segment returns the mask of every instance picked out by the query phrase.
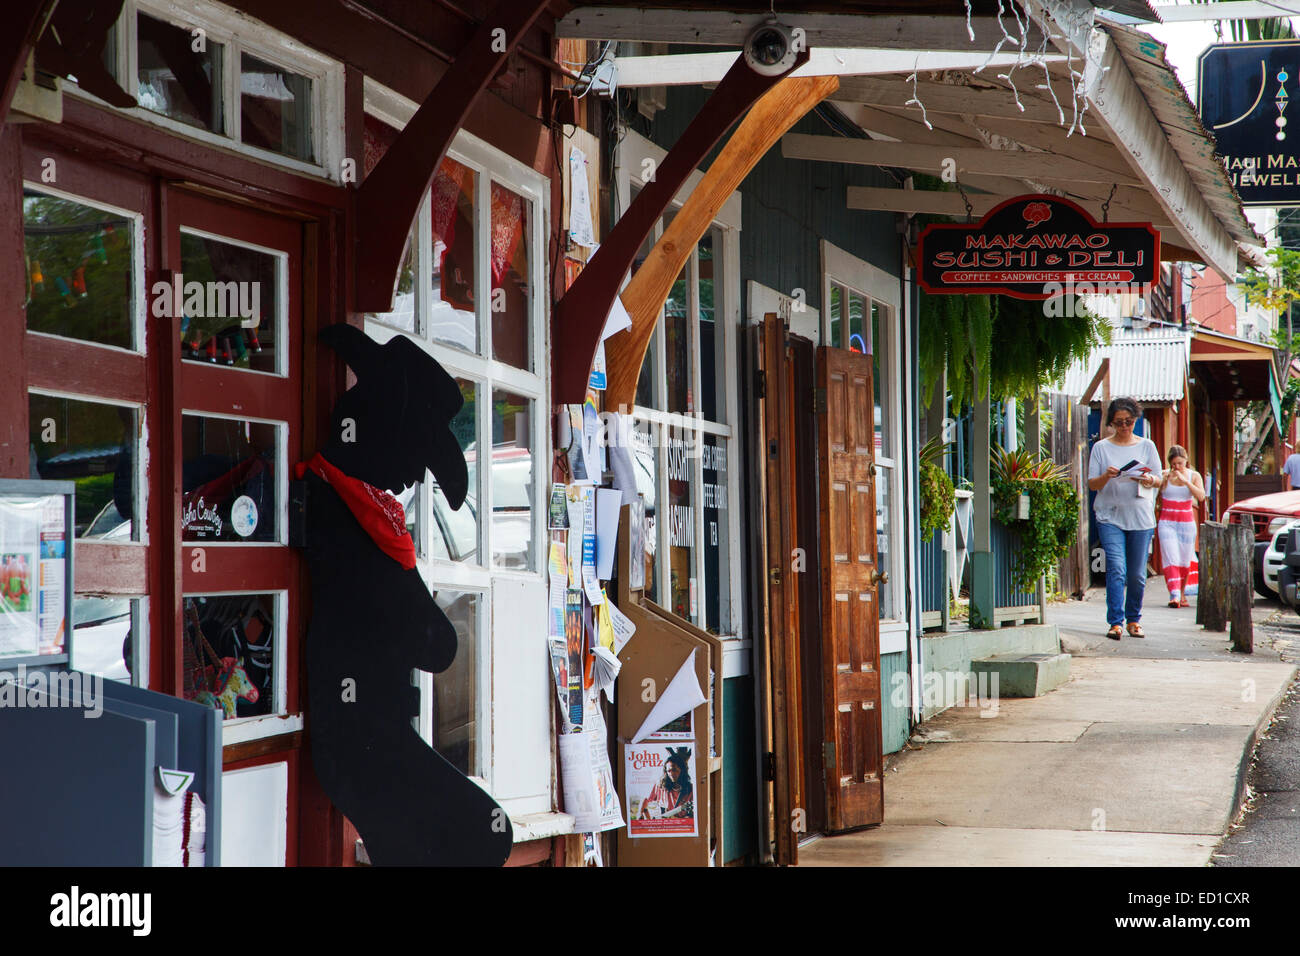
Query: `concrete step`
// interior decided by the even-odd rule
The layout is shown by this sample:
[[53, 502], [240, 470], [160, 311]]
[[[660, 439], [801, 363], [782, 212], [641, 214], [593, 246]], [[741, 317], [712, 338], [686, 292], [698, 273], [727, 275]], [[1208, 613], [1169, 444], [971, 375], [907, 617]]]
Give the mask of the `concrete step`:
[[971, 671], [977, 675], [984, 673], [997, 676], [997, 696], [1009, 698], [1043, 696], [1066, 682], [1069, 678], [1071, 655], [1063, 653], [1031, 653], [1027, 654], [1004, 654], [971, 661]]

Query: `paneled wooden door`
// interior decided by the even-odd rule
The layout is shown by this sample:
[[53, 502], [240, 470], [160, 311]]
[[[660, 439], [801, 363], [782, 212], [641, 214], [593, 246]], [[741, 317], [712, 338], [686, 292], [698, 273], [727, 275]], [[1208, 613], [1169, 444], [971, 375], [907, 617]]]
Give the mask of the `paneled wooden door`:
[[839, 831], [883, 822], [881, 692], [877, 584], [888, 581], [877, 563], [872, 357], [843, 349], [823, 347], [818, 350], [819, 480], [821, 484], [821, 572], [823, 584], [823, 645], [825, 760], [829, 830]]

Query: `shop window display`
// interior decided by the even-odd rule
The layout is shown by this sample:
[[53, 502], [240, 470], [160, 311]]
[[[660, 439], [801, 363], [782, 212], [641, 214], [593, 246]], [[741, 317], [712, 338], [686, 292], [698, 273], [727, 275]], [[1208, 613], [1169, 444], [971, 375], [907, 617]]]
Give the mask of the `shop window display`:
[[33, 189], [23, 190], [27, 327], [31, 330], [127, 349], [134, 347], [134, 316], [138, 293], [134, 267], [135, 231], [132, 219], [79, 201], [45, 194]]
[[183, 360], [278, 374], [283, 369], [278, 347], [281, 321], [280, 278], [283, 256], [254, 249], [182, 229], [180, 239], [183, 285], [177, 307], [181, 312], [179, 327]]
[[280, 425], [186, 414], [182, 418], [182, 541], [233, 542], [279, 542], [280, 500], [277, 477], [280, 459]]
[[187, 595], [184, 600], [183, 697], [220, 708], [226, 720], [276, 713], [274, 675], [276, 626], [276, 600], [273, 594], [241, 594], [219, 596]]

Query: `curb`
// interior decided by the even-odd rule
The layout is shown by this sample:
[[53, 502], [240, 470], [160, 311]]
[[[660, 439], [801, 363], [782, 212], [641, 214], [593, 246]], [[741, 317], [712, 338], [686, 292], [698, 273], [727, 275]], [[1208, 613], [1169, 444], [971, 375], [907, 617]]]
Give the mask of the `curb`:
[[1219, 838], [1220, 845], [1241, 814], [1246, 800], [1247, 780], [1254, 753], [1261, 736], [1271, 723], [1278, 708], [1289, 693], [1296, 681], [1300, 668], [1293, 665], [1290, 676], [1279, 691], [1268, 704], [1245, 743], [1237, 774], [1237, 779], [1231, 811], [1228, 820], [1228, 825]]

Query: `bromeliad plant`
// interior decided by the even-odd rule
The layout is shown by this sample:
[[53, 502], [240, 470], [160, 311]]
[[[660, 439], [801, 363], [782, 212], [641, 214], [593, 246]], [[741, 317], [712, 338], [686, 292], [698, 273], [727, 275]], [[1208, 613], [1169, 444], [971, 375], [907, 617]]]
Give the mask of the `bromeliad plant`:
[[[1011, 452], [995, 446], [992, 452], [990, 464], [991, 489], [995, 519], [1020, 535], [1022, 546], [1013, 565], [1015, 587], [1023, 594], [1031, 591], [1039, 578], [1053, 569], [1066, 554], [1077, 537], [1080, 503], [1079, 496], [1068, 479], [1068, 471], [1050, 460], [1040, 459], [1024, 450]], [[1018, 500], [1023, 493], [1030, 497], [1029, 519], [1018, 519]]]
[[922, 541], [929, 541], [937, 531], [946, 529], [955, 507], [955, 490], [952, 480], [939, 464], [947, 444], [937, 435], [926, 442], [919, 454], [921, 500], [920, 517]]

